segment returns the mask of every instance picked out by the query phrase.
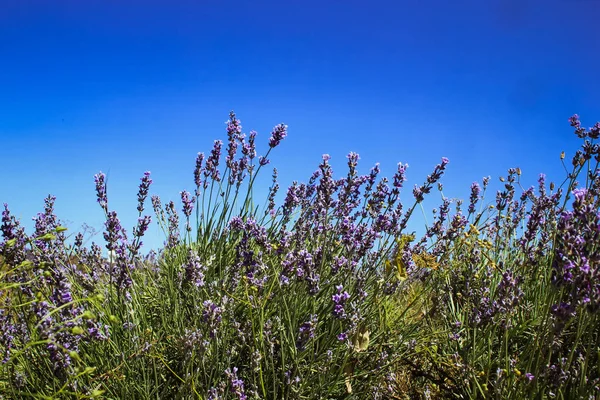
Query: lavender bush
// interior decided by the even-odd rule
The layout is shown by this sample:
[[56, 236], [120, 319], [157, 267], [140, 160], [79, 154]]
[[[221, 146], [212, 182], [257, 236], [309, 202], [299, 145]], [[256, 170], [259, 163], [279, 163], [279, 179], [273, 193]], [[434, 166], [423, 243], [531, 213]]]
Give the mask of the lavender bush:
[[[46, 198], [44, 212], [35, 216], [35, 231], [29, 236], [4, 204], [0, 253], [0, 392], [7, 398], [335, 399], [340, 398], [596, 398], [600, 389], [599, 334], [600, 283], [600, 173], [599, 124], [584, 130], [576, 115], [569, 120], [583, 144], [570, 161], [565, 181], [557, 185], [540, 176], [537, 188], [522, 188], [519, 168], [510, 169], [492, 203], [483, 203], [490, 178], [471, 185], [468, 204], [444, 197], [441, 179], [450, 161], [444, 157], [422, 184], [405, 192], [408, 165], [400, 163], [392, 178], [381, 177], [378, 164], [361, 175], [356, 152], [348, 154], [348, 174], [337, 179], [326, 154], [308, 181], [294, 183], [282, 194], [274, 168], [268, 195], [259, 203], [254, 195], [273, 150], [285, 141], [287, 125], [275, 125], [260, 157], [254, 131], [244, 135], [240, 121], [232, 111], [227, 122], [227, 142], [217, 140], [209, 154], [198, 153], [193, 174], [194, 192], [181, 191], [178, 203], [150, 195], [150, 172], [143, 173], [138, 191], [138, 222], [129, 233], [121, 224], [117, 212], [109, 207], [105, 175], [94, 176], [98, 203], [106, 218], [102, 243], [85, 246], [82, 232], [70, 237], [54, 213], [54, 196]], [[414, 210], [435, 190], [441, 195], [441, 204], [422, 238], [405, 232]], [[142, 255], [142, 239], [153, 219], [165, 233], [162, 250]], [[149, 196], [155, 216], [144, 214]]]

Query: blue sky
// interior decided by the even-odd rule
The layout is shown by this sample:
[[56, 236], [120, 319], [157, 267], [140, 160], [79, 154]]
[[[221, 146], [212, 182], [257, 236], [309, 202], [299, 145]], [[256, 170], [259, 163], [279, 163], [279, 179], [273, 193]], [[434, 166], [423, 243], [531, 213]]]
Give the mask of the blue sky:
[[[246, 133], [255, 128], [264, 151], [271, 128], [282, 121], [289, 125], [289, 135], [271, 159], [272, 165], [279, 168], [282, 187], [294, 180], [306, 181], [325, 153], [331, 154], [337, 177], [345, 173], [345, 155], [351, 150], [359, 153], [364, 174], [377, 161], [385, 174], [392, 175], [398, 161], [410, 163], [408, 187], [421, 183], [443, 155], [451, 160], [444, 181], [446, 196], [468, 198], [470, 183], [490, 174], [495, 180], [510, 167], [521, 167], [525, 186], [534, 184], [540, 171], [557, 181], [565, 177], [558, 156], [563, 149], [570, 155], [579, 145], [566, 119], [576, 112], [586, 127], [600, 119], [599, 0], [375, 1], [126, 1], [37, 1], [3, 0], [0, 13], [0, 203], [6, 202], [29, 228], [31, 217], [43, 209], [43, 198], [50, 193], [57, 196], [56, 211], [75, 231], [83, 222], [101, 230], [104, 216], [95, 200], [93, 175], [101, 170], [109, 174], [109, 206], [117, 211], [130, 232], [135, 222], [137, 185], [144, 171], [150, 170], [155, 183], [151, 191], [166, 200], [178, 200], [180, 190], [192, 190], [195, 153], [210, 151], [213, 139], [224, 139], [228, 112], [235, 109]], [[155, 230], [144, 242], [155, 249], [164, 240]], [[408, 189], [403, 198], [411, 200]]]

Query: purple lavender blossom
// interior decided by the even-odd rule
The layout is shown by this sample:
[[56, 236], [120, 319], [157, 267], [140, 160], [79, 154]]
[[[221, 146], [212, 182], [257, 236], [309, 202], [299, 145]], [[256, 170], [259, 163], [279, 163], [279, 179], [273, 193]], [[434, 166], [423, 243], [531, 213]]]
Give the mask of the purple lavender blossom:
[[122, 227], [115, 211], [107, 212], [107, 219], [105, 223], [106, 228], [104, 234], [104, 238], [107, 242], [106, 247], [109, 251], [115, 250], [119, 241], [126, 240], [125, 231]]
[[337, 274], [338, 272], [348, 264], [348, 260], [343, 256], [334, 256], [331, 266], [331, 270], [333, 275]]
[[191, 231], [191, 227], [189, 223], [189, 219], [193, 210], [196, 200], [196, 196], [191, 196], [190, 192], [185, 191], [180, 192], [181, 198], [183, 204], [183, 208], [182, 210], [186, 218], [186, 229], [189, 233]]
[[154, 194], [151, 198], [152, 205], [155, 213], [158, 217], [159, 216], [162, 214], [162, 206], [161, 201], [159, 196], [155, 195]]
[[571, 211], [563, 211], [558, 220], [554, 260], [553, 265], [553, 282], [558, 286], [566, 289], [567, 297], [562, 304], [556, 306], [553, 312], [560, 321], [572, 313], [560, 311], [567, 310], [567, 305], [576, 308], [582, 306], [591, 312], [597, 312], [600, 308], [600, 287], [597, 283], [600, 275], [600, 267], [598, 263], [597, 246], [592, 245], [598, 242], [598, 237], [600, 230], [600, 216], [595, 205], [591, 201], [591, 196], [586, 188], [579, 188], [572, 191], [574, 199]]
[[151, 222], [151, 217], [149, 216], [145, 216], [141, 218], [138, 218], [138, 223], [136, 229], [134, 229], [134, 236], [139, 238], [143, 236], [149, 226]]
[[360, 159], [360, 155], [354, 152], [350, 152], [347, 156], [348, 159], [349, 175], [354, 176], [356, 173], [356, 168], [358, 164], [358, 160]]
[[130, 294], [128, 290], [132, 285], [131, 272], [134, 268], [134, 266], [127, 254], [127, 244], [125, 240], [122, 240], [114, 249], [114, 256], [113, 267], [111, 273], [111, 279], [116, 277], [115, 283], [121, 294], [128, 298]]
[[227, 148], [226, 164], [228, 168], [232, 170], [232, 175], [235, 175], [236, 165], [234, 160], [237, 152], [238, 142], [241, 137], [240, 135], [242, 131], [241, 121], [237, 119], [233, 110], [230, 114], [230, 119], [226, 122], [227, 126], [228, 143]]
[[82, 233], [80, 232], [79, 231], [75, 237], [74, 244], [76, 248], [81, 248], [83, 245], [83, 240], [84, 238]]
[[10, 359], [11, 351], [13, 347], [14, 340], [17, 333], [17, 329], [14, 323], [12, 315], [8, 313], [8, 309], [0, 308], [0, 347], [3, 353], [0, 353], [0, 357], [2, 357], [1, 363], [6, 364]]
[[475, 213], [475, 208], [476, 204], [479, 199], [479, 196], [481, 192], [481, 188], [477, 182], [474, 182], [471, 186], [471, 192], [469, 206], [467, 210], [469, 214], [471, 214]]
[[600, 137], [600, 122], [596, 122], [590, 129], [589, 127], [588, 136], [592, 139], [599, 139]]
[[237, 375], [238, 370], [239, 369], [236, 367], [225, 369], [225, 373], [230, 380], [230, 384], [231, 390], [236, 397], [240, 400], [247, 400], [247, 397], [245, 393], [244, 387], [244, 383], [242, 379], [239, 379]]
[[532, 374], [528, 372], [524, 375], [525, 377], [525, 378], [528, 382], [532, 382], [535, 378], [536, 377]]
[[283, 139], [287, 136], [287, 125], [283, 124], [279, 124], [274, 127], [270, 137], [269, 144], [270, 148], [274, 148], [278, 146]]
[[211, 338], [216, 338], [217, 331], [222, 319], [222, 309], [210, 300], [206, 300], [203, 302], [204, 310], [202, 314], [203, 321], [207, 324], [207, 328], [209, 332]]
[[256, 131], [251, 131], [249, 134], [248, 142], [243, 145], [242, 150], [242, 154], [251, 160], [253, 160], [256, 156], [256, 152], [255, 141], [257, 133]]
[[341, 319], [345, 319], [347, 316], [346, 312], [344, 308], [345, 305], [350, 296], [346, 291], [343, 291], [343, 286], [339, 284], [336, 288], [336, 293], [332, 296], [332, 300], [334, 304], [332, 313], [336, 318]]
[[317, 187], [317, 191], [315, 209], [317, 210], [321, 210], [323, 218], [329, 209], [335, 206], [335, 201], [333, 196], [337, 189], [337, 187], [333, 178], [333, 172], [329, 162], [330, 158], [329, 154], [324, 154], [322, 157], [322, 162], [319, 166], [321, 173], [321, 177], [319, 185]]
[[202, 171], [203, 167], [202, 166], [204, 158], [204, 153], [198, 153], [197, 156], [196, 161], [196, 165], [194, 171], [194, 180], [196, 187], [196, 193], [195, 191], [196, 196], [200, 196], [200, 188], [202, 185]]
[[270, 160], [263, 156], [259, 156], [259, 162], [260, 166], [264, 166], [270, 163]]
[[413, 195], [417, 203], [421, 203], [424, 199], [424, 196], [423, 187], [420, 187], [416, 185], [414, 185], [413, 191]]
[[138, 196], [137, 194], [138, 200], [138, 204], [137, 209], [140, 214], [144, 211], [144, 203], [147, 197], [149, 190], [149, 188], [152, 183], [152, 179], [150, 179], [150, 172], [146, 171], [141, 179], [141, 183], [139, 187]]
[[[450, 200], [444, 197], [443, 202], [438, 211], [434, 222], [432, 226], [428, 228], [425, 237], [427, 238], [431, 238], [435, 236], [440, 236], [444, 234], [445, 229], [444, 225], [447, 219], [450, 207]], [[432, 254], [437, 255], [439, 250], [436, 250], [437, 246], [434, 249]], [[442, 238], [438, 241], [439, 244]]]
[[393, 185], [394, 189], [392, 190], [392, 194], [398, 197], [400, 189], [403, 187], [404, 182], [407, 180], [406, 175], [406, 171], [408, 167], [408, 164], [406, 164], [398, 163], [397, 167], [397, 171], [394, 175], [393, 180]]
[[188, 254], [188, 258], [185, 267], [185, 278], [187, 282], [189, 282], [197, 287], [203, 287], [205, 284], [205, 275], [204, 275], [206, 268], [202, 265], [199, 257], [194, 250], [190, 249]]
[[165, 207], [165, 210], [168, 216], [168, 232], [167, 247], [172, 248], [176, 247], [179, 243], [180, 238], [179, 225], [179, 217], [176, 210], [174, 202], [170, 201]]
[[570, 121], [571, 126], [575, 128], [575, 134], [580, 138], [585, 138], [587, 135], [586, 129], [582, 127], [577, 114], [575, 114], [569, 118], [569, 123]]
[[488, 185], [491, 178], [490, 176], [485, 176], [487, 177], [484, 177], [482, 181], [483, 185], [484, 190]]
[[437, 183], [442, 176], [444, 172], [449, 161], [447, 157], [442, 157], [442, 160], [440, 164], [436, 165], [432, 174], [428, 176], [426, 182], [422, 185], [420, 187], [416, 185], [413, 190], [413, 195], [417, 203], [421, 203], [424, 199], [424, 195], [429, 194], [434, 184]]
[[133, 232], [133, 237], [134, 243], [129, 247], [132, 257], [136, 257], [138, 254], [143, 244], [141, 240], [148, 228], [151, 222], [151, 217], [149, 216], [139, 217], [138, 219], [136, 227], [134, 227]]
[[105, 212], [108, 212], [106, 187], [105, 176], [106, 175], [101, 172], [94, 176], [96, 186], [96, 190], [97, 200], [99, 204]]
[[393, 186], [399, 188], [401, 188], [403, 184], [406, 180], [406, 171], [410, 165], [406, 164], [398, 163], [397, 170], [397, 171], [394, 176], [394, 181]]
[[300, 204], [301, 200], [300, 192], [298, 182], [294, 181], [290, 187], [289, 185], [282, 209], [282, 213], [284, 217], [289, 217], [295, 208]]
[[4, 239], [8, 241], [14, 238], [14, 233], [15, 229], [18, 225], [18, 222], [12, 217], [7, 203], [3, 203], [4, 209], [2, 213], [2, 225], [0, 226], [0, 230]]
[[275, 198], [280, 188], [277, 182], [278, 171], [274, 167], [272, 178], [272, 185], [269, 190], [269, 193], [267, 201], [268, 203], [267, 209], [265, 211], [265, 216], [268, 212], [274, 218], [276, 213], [275, 208], [276, 207]]
[[204, 170], [204, 174], [205, 178], [204, 183], [204, 189], [208, 188], [208, 178], [211, 178], [213, 181], [218, 182], [220, 181], [220, 175], [218, 167], [220, 162], [220, 158], [223, 141], [219, 140], [214, 140], [214, 146], [209, 157], [206, 162]]
[[229, 228], [232, 230], [238, 231], [242, 231], [245, 227], [245, 223], [241, 216], [233, 216], [229, 222]]
[[234, 137], [242, 133], [242, 129], [241, 122], [239, 119], [237, 119], [236, 115], [232, 110], [229, 115], [229, 119], [230, 120], [226, 121], [227, 129], [227, 133], [229, 137]]
[[[380, 172], [379, 163], [376, 163], [371, 169], [366, 181], [366, 186], [364, 190], [364, 195], [366, 199], [372, 190], [376, 181], [377, 176]], [[407, 163], [405, 166], [408, 167]]]
[[312, 314], [309, 320], [303, 323], [302, 324], [299, 329], [299, 334], [296, 342], [296, 346], [298, 350], [304, 350], [308, 342], [315, 336], [315, 332], [318, 320], [318, 316], [316, 314]]

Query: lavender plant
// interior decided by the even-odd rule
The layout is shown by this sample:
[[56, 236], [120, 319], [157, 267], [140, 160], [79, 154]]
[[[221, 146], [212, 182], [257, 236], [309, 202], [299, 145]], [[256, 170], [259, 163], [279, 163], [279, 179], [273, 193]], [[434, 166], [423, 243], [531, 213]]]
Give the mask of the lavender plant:
[[[108, 201], [106, 177], [101, 172], [94, 177], [98, 203], [106, 218], [103, 235], [106, 258], [100, 244], [84, 245], [84, 234], [69, 235], [53, 212], [54, 197], [46, 198], [44, 212], [35, 216], [35, 232], [30, 237], [4, 204], [0, 250], [0, 392], [8, 398], [101, 398], [300, 399], [367, 398], [595, 398], [599, 389], [599, 271], [600, 223], [599, 124], [585, 130], [575, 115], [569, 121], [584, 144], [574, 155], [565, 181], [557, 187], [541, 174], [536, 188], [522, 188], [520, 168], [510, 169], [492, 203], [484, 204], [491, 178], [472, 184], [464, 212], [461, 200], [444, 198], [441, 179], [450, 161], [444, 157], [422, 184], [413, 186], [411, 201], [401, 202], [409, 165], [400, 163], [392, 179], [381, 177], [378, 164], [361, 176], [358, 153], [348, 153], [346, 176], [337, 179], [327, 154], [307, 182], [292, 182], [278, 205], [279, 182], [274, 168], [267, 197], [260, 202], [253, 196], [271, 153], [287, 137], [287, 125], [275, 125], [265, 146], [266, 154], [258, 156], [256, 131], [244, 134], [241, 122], [232, 111], [226, 124], [227, 142], [216, 141], [208, 156], [198, 153], [193, 174], [194, 192], [180, 191], [180, 204], [150, 194], [150, 172], [144, 173], [138, 191], [138, 221], [129, 236]], [[411, 216], [436, 187], [443, 198], [422, 238], [406, 232]], [[164, 249], [144, 255], [142, 239], [153, 218], [143, 212], [150, 195], [156, 221], [165, 233]]]

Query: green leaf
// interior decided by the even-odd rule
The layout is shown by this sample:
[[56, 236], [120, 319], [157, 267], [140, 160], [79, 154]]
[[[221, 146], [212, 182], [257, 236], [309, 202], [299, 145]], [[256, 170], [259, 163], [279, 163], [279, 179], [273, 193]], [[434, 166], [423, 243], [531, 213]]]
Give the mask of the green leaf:
[[48, 241], [50, 241], [56, 239], [56, 238], [57, 237], [50, 233], [46, 233], [46, 234], [37, 238], [37, 240]]

